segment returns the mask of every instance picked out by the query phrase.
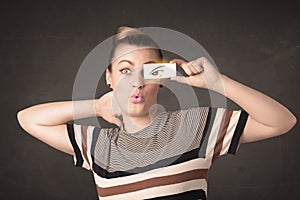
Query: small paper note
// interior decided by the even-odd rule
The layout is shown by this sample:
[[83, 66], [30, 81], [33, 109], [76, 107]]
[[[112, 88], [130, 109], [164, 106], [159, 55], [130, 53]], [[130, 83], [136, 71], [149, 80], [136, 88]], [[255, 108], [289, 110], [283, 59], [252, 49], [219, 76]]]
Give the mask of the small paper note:
[[147, 64], [143, 64], [144, 78], [145, 79], [159, 79], [175, 77], [176, 75], [176, 63], [151, 63]]

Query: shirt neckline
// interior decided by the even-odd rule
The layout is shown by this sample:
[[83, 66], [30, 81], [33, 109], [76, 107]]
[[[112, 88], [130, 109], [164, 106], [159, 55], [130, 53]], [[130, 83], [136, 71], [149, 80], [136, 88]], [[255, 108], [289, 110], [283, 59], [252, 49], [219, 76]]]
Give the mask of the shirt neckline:
[[141, 129], [135, 132], [127, 132], [124, 128], [124, 124], [123, 122], [120, 128], [121, 133], [126, 135], [133, 136], [143, 136], [143, 137], [147, 135], [151, 134], [153, 133], [148, 133], [149, 129], [151, 129], [155, 124], [159, 123], [160, 120], [162, 124], [163, 123], [164, 123], [163, 119], [166, 113], [167, 112], [161, 111], [160, 111], [148, 125]]

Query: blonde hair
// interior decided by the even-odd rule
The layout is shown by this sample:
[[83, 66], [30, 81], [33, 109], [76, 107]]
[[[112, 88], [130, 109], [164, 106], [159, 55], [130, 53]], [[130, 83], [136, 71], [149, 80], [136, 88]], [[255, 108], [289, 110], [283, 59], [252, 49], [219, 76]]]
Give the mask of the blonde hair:
[[147, 34], [142, 31], [136, 28], [131, 27], [127, 26], [121, 26], [117, 28], [115, 32], [114, 42], [116, 42], [125, 38], [128, 36], [133, 35], [145, 35]]
[[111, 71], [111, 63], [113, 59], [116, 50], [120, 45], [125, 44], [132, 45], [140, 47], [146, 47], [153, 48], [157, 53], [160, 59], [162, 59], [163, 58], [162, 53], [158, 45], [151, 37], [141, 30], [139, 29], [127, 26], [121, 26], [116, 29], [115, 35], [113, 39], [113, 46], [110, 54], [108, 70]]

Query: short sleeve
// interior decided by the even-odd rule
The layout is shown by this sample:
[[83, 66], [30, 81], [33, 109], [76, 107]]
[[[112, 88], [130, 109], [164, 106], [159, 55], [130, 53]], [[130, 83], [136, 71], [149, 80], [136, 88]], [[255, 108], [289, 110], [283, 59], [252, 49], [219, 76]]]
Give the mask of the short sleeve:
[[74, 163], [75, 166], [84, 168], [88, 170], [91, 170], [91, 166], [90, 164], [92, 159], [91, 156], [91, 146], [93, 134], [93, 131], [95, 127], [91, 126], [81, 125], [77, 124], [73, 123], [75, 124], [66, 124], [69, 138], [73, 148], [74, 153], [75, 153], [73, 157]]
[[243, 110], [231, 110], [223, 108], [210, 108], [207, 116], [206, 125], [204, 132], [204, 135], [202, 147], [205, 147], [201, 149], [205, 149], [204, 157], [211, 157], [213, 161], [220, 156], [226, 154], [235, 154], [240, 144], [240, 138], [242, 134], [248, 118], [248, 113]]
[[229, 153], [230, 154], [235, 154], [240, 144], [240, 138], [242, 134], [248, 118], [248, 113], [243, 110], [235, 110], [221, 109], [221, 108], [217, 111], [221, 113], [220, 114], [215, 120], [220, 122], [220, 127], [218, 132], [218, 136], [216, 142], [214, 150], [214, 156], [215, 158], [222, 155]]

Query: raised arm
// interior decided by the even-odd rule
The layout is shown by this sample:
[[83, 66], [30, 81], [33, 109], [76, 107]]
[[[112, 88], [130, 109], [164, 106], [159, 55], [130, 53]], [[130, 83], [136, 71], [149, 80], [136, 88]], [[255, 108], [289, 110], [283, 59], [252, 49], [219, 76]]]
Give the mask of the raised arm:
[[264, 139], [280, 135], [287, 132], [295, 125], [297, 120], [293, 114], [285, 107], [278, 102], [266, 95], [260, 92], [242, 84], [224, 75], [221, 75], [221, 80], [223, 83], [225, 91], [224, 95], [235, 102], [245, 110], [249, 115], [244, 131], [241, 137], [241, 142], [250, 142]]
[[[72, 155], [74, 154], [73, 149], [69, 140], [66, 125], [66, 123], [75, 119], [73, 115], [73, 111], [74, 101], [63, 101], [61, 102], [54, 102], [41, 104], [29, 107], [18, 112], [17, 116], [20, 126], [27, 132], [38, 139], [47, 144], [59, 150]], [[95, 100], [85, 100], [76, 102], [81, 109], [76, 116], [79, 118], [83, 118], [95, 115], [94, 106]]]
[[278, 102], [264, 94], [238, 82], [224, 75], [218, 73], [216, 70], [207, 59], [202, 57], [193, 61], [188, 62], [178, 59], [173, 60], [170, 62], [176, 63], [183, 68], [185, 72], [189, 75], [188, 77], [178, 76], [173, 78], [173, 80], [193, 86], [213, 90], [225, 96], [233, 101], [243, 108], [249, 115], [244, 131], [241, 137], [241, 142], [250, 142], [264, 139], [280, 135], [289, 131], [296, 123], [296, 117], [285, 107]]
[[94, 116], [102, 117], [106, 120], [111, 123], [120, 124], [120, 122], [117, 118], [113, 116], [111, 106], [111, 101], [112, 93], [110, 92], [101, 97], [100, 99], [87, 100], [75, 101], [67, 101], [46, 103], [32, 106], [22, 110], [17, 113], [17, 118], [21, 127], [27, 132], [38, 139], [47, 144], [59, 150], [69, 154], [74, 155], [73, 149], [69, 139], [67, 130], [66, 123], [73, 120], [83, 118]]

